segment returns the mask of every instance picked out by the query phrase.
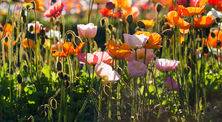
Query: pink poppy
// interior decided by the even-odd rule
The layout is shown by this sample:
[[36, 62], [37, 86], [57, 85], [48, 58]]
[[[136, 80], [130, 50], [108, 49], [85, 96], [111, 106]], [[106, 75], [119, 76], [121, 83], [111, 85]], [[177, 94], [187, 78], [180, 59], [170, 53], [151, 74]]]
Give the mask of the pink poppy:
[[83, 24], [78, 24], [77, 26], [78, 34], [80, 37], [87, 38], [94, 38], [96, 36], [97, 32], [97, 26], [93, 26], [95, 25], [93, 23], [89, 23], [85, 25]]
[[156, 68], [161, 71], [171, 71], [176, 70], [177, 67], [179, 63], [180, 62], [175, 60], [161, 59], [157, 59], [156, 62]]
[[51, 17], [55, 17], [55, 18], [59, 16], [60, 16], [64, 6], [63, 2], [60, 1], [62, 0], [58, 0], [56, 3], [49, 7], [49, 9], [45, 11], [44, 16], [51, 18]]
[[129, 61], [128, 64], [128, 72], [131, 77], [138, 77], [146, 75], [147, 71], [147, 66], [143, 63], [138, 61], [132, 60], [133, 61]]
[[119, 80], [120, 79], [120, 75], [114, 70], [113, 69], [111, 66], [105, 63], [101, 62], [101, 63], [95, 65], [95, 71], [97, 75], [98, 76], [104, 80], [106, 84], [110, 82], [114, 82]]
[[78, 55], [78, 58], [81, 63], [86, 63], [86, 62], [91, 65], [95, 65], [102, 62], [106, 63], [110, 65], [112, 64], [112, 60], [113, 61], [111, 56], [106, 52], [95, 52], [93, 53], [83, 53]]
[[148, 37], [142, 34], [138, 35], [134, 34], [134, 35], [127, 34], [123, 34], [125, 42], [132, 48], [139, 48], [143, 47], [146, 43], [146, 42], [148, 39]]
[[137, 49], [136, 52], [133, 52], [128, 59], [128, 61], [132, 60], [136, 60], [144, 63], [144, 59], [145, 60], [145, 64], [148, 65], [153, 59], [154, 61], [155, 55], [153, 51], [153, 49], [146, 49], [145, 51], [145, 48], [140, 48], [142, 49]]
[[167, 77], [167, 78], [164, 83], [164, 85], [165, 85], [167, 89], [174, 91], [179, 91], [179, 86], [177, 82], [171, 77]]

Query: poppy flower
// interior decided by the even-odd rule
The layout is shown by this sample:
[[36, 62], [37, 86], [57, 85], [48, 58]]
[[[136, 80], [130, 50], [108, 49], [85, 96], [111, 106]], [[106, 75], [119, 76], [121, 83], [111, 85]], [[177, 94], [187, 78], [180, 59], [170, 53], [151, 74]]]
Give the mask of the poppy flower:
[[42, 30], [41, 29], [42, 24], [40, 23], [38, 22], [40, 21], [35, 21], [37, 22], [29, 23], [28, 24], [28, 31], [32, 33], [36, 33], [34, 32], [38, 33]]
[[52, 56], [57, 57], [66, 57], [72, 55], [76, 55], [80, 54], [82, 49], [84, 46], [84, 42], [79, 43], [79, 46], [78, 44], [76, 48], [75, 48], [72, 42], [59, 42], [56, 44], [52, 45], [51, 50]]
[[130, 61], [135, 60], [145, 63], [147, 66], [153, 59], [154, 61], [155, 55], [153, 51], [153, 49], [149, 49], [141, 48], [139, 49], [138, 49], [130, 55], [128, 59], [126, 60]]
[[179, 63], [179, 61], [166, 59], [157, 59], [156, 62], [156, 67], [158, 70], [166, 72], [167, 71], [172, 71], [176, 70], [177, 67]]
[[194, 27], [198, 27], [199, 28], [203, 27], [207, 27], [211, 26], [214, 22], [213, 16], [202, 16], [200, 17], [195, 17], [194, 20]]
[[155, 24], [153, 20], [140, 20], [136, 23], [141, 27], [146, 28], [150, 28], [154, 27], [154, 23]]
[[78, 33], [79, 36], [85, 38], [94, 38], [96, 36], [97, 32], [97, 25], [96, 27], [93, 23], [89, 23], [85, 25], [83, 24], [79, 24], [77, 25]]
[[87, 63], [91, 65], [95, 65], [101, 62], [103, 62], [107, 64], [112, 65], [112, 57], [106, 52], [95, 52], [93, 53], [82, 53], [78, 55], [78, 58], [80, 62], [82, 62]]
[[[4, 41], [4, 46], [7, 47], [11, 46], [10, 45], [9, 41], [5, 42]], [[12, 41], [12, 46], [15, 46], [16, 45], [16, 41]]]
[[128, 34], [123, 34], [125, 42], [126, 43], [132, 48], [139, 48], [143, 47], [148, 39], [148, 37], [144, 35], [140, 34], [142, 35], [134, 35], [136, 34], [132, 35]]
[[178, 11], [172, 11], [168, 12], [168, 13], [166, 17], [166, 18], [168, 22], [171, 27], [177, 26], [181, 29], [186, 30], [190, 28], [190, 24], [180, 17], [178, 13], [176, 12]]
[[107, 52], [113, 57], [119, 59], [125, 59], [129, 57], [132, 52], [128, 44], [124, 43], [122, 44], [118, 44], [113, 41], [108, 41], [106, 45], [107, 49]]
[[198, 15], [202, 14], [205, 10], [205, 6], [199, 7], [184, 7], [183, 5], [179, 5], [177, 8], [178, 14], [181, 16], [191, 16]]
[[6, 23], [3, 28], [3, 37], [7, 37], [12, 35], [13, 28], [12, 24], [8, 23]]
[[[221, 47], [221, 45], [220, 43], [222, 43], [222, 31], [221, 31], [218, 29], [212, 29], [207, 39], [206, 43], [209, 47], [218, 48], [216, 47]], [[218, 45], [219, 43], [220, 45]]]
[[138, 18], [138, 17], [140, 13], [139, 9], [138, 8], [133, 6], [134, 7], [131, 7], [124, 9], [121, 10], [122, 14], [122, 17], [120, 17], [124, 20], [126, 20], [129, 15], [132, 15], [134, 21], [135, 20]]
[[222, 1], [220, 0], [208, 0], [208, 4], [212, 6], [217, 9], [217, 10], [222, 11]]
[[95, 0], [94, 2], [98, 4], [104, 4], [108, 2], [108, 0]]
[[132, 1], [133, 0], [113, 0], [113, 2], [117, 8], [125, 9], [131, 7]]
[[101, 78], [102, 78], [103, 82], [103, 85], [105, 85], [111, 82], [114, 82], [119, 80], [120, 79], [120, 75], [114, 70], [113, 69], [111, 66], [103, 62], [100, 63], [95, 65], [95, 69], [96, 75]]
[[174, 91], [179, 91], [179, 84], [171, 77], [167, 77], [165, 81], [164, 82], [165, 87], [169, 90]]
[[49, 7], [49, 9], [45, 11], [44, 16], [51, 18], [53, 17], [56, 18], [60, 16], [64, 6], [63, 2], [60, 1], [62, 0], [58, 0], [56, 3]]
[[208, 0], [190, 0], [190, 6], [198, 7], [205, 6], [208, 2]]
[[148, 37], [152, 34], [150, 32], [146, 31], [136, 31], [135, 34], [138, 35], [142, 35], [140, 34], [147, 36]]
[[130, 61], [128, 63], [128, 72], [131, 77], [136, 77], [145, 76], [147, 72], [147, 67], [144, 63], [134, 60]]
[[103, 8], [99, 10], [99, 12], [102, 16], [106, 17], [110, 17], [111, 16], [113, 11], [111, 9], [105, 8]]
[[35, 48], [35, 42], [33, 40], [25, 38], [26, 39], [23, 39], [21, 43], [23, 48], [25, 49], [28, 48]]
[[62, 39], [61, 38], [61, 32], [57, 30], [51, 30], [53, 29], [49, 30], [50, 31], [46, 32], [46, 35], [47, 37], [52, 39], [55, 38], [58, 40]]
[[25, 0], [26, 3], [29, 3], [34, 1], [35, 2], [35, 6], [36, 10], [41, 11], [41, 12], [45, 10], [44, 5], [44, 0]]
[[161, 42], [162, 38], [160, 34], [156, 33], [151, 33], [151, 34], [148, 39], [144, 47], [148, 49], [160, 48], [161, 46]]

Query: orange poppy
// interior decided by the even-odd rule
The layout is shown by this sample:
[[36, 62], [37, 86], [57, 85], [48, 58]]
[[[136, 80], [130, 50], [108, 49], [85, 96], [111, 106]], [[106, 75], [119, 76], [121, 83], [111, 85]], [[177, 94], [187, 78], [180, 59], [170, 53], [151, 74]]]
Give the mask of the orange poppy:
[[147, 41], [145, 45], [145, 48], [150, 49], [152, 49], [157, 48], [157, 49], [161, 47], [161, 43], [162, 37], [161, 38], [160, 34], [156, 33], [151, 33], [151, 35], [150, 35], [148, 40]]
[[52, 56], [59, 57], [66, 57], [70, 55], [78, 55], [81, 51], [84, 46], [84, 44], [86, 43], [82, 42], [75, 48], [72, 42], [67, 42], [61, 43], [62, 42], [52, 45], [51, 50]]
[[132, 1], [133, 0], [113, 0], [113, 2], [115, 5], [115, 7], [119, 8], [123, 8], [123, 9], [131, 7]]
[[205, 9], [204, 10], [205, 6], [199, 7], [185, 7], [182, 5], [178, 5], [177, 9], [180, 16], [190, 16], [199, 15], [203, 13]]
[[118, 44], [113, 41], [108, 41], [106, 45], [107, 49], [107, 52], [113, 57], [119, 59], [125, 59], [129, 57], [132, 52], [130, 49], [129, 45], [125, 44], [127, 43], [119, 44]]
[[[7, 42], [4, 42], [4, 46], [7, 47], [11, 46], [10, 45], [8, 40]], [[12, 46], [15, 46], [16, 45], [16, 41], [13, 41], [12, 44]]]
[[221, 31], [218, 29], [214, 29], [213, 31], [212, 29], [207, 39], [206, 44], [207, 45], [210, 47], [211, 47], [215, 48], [219, 46], [222, 47], [222, 45], [221, 45], [217, 45], [221, 43], [222, 44], [222, 31]]
[[34, 44], [33, 40], [25, 38], [26, 39], [22, 40], [21, 45], [22, 43], [22, 46], [24, 49], [29, 48], [35, 48], [35, 42]]
[[166, 18], [168, 22], [171, 27], [177, 26], [181, 29], [187, 30], [188, 28], [189, 30], [190, 24], [180, 17], [179, 18], [179, 14], [175, 11], [170, 11], [170, 13], [169, 11], [166, 17]]
[[195, 17], [194, 20], [194, 26], [197, 27], [207, 27], [211, 26], [214, 22], [213, 16], [203, 16], [201, 17]]
[[4, 32], [3, 37], [6, 36], [10, 36], [12, 34], [13, 28], [11, 24], [10, 23], [6, 23], [3, 28], [3, 34]]

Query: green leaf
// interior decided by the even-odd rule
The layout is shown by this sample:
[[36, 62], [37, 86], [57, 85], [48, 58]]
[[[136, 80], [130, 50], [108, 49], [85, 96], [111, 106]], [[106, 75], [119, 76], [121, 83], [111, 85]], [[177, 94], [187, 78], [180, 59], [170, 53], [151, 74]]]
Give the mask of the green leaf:
[[42, 72], [45, 76], [46, 77], [49, 79], [50, 79], [50, 75], [51, 77], [50, 72], [50, 66], [46, 65], [42, 68], [41, 72], [42, 70]]

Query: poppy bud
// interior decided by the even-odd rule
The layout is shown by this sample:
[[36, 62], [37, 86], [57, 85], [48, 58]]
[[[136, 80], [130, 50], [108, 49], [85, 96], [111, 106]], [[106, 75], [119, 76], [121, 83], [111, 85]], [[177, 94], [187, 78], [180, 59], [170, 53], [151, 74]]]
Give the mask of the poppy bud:
[[62, 70], [62, 66], [61, 62], [57, 62], [57, 70], [60, 71]]
[[22, 77], [19, 73], [17, 76], [17, 80], [20, 85], [22, 82]]
[[131, 23], [133, 23], [133, 16], [131, 15], [130, 14], [127, 18], [127, 22], [130, 24]]
[[64, 74], [62, 73], [64, 72], [59, 72], [58, 75], [60, 79], [63, 79]]
[[204, 46], [203, 49], [203, 53], [208, 53], [209, 51], [207, 46]]
[[157, 3], [156, 6], [156, 10], [158, 13], [162, 10], [163, 6], [159, 3]]

